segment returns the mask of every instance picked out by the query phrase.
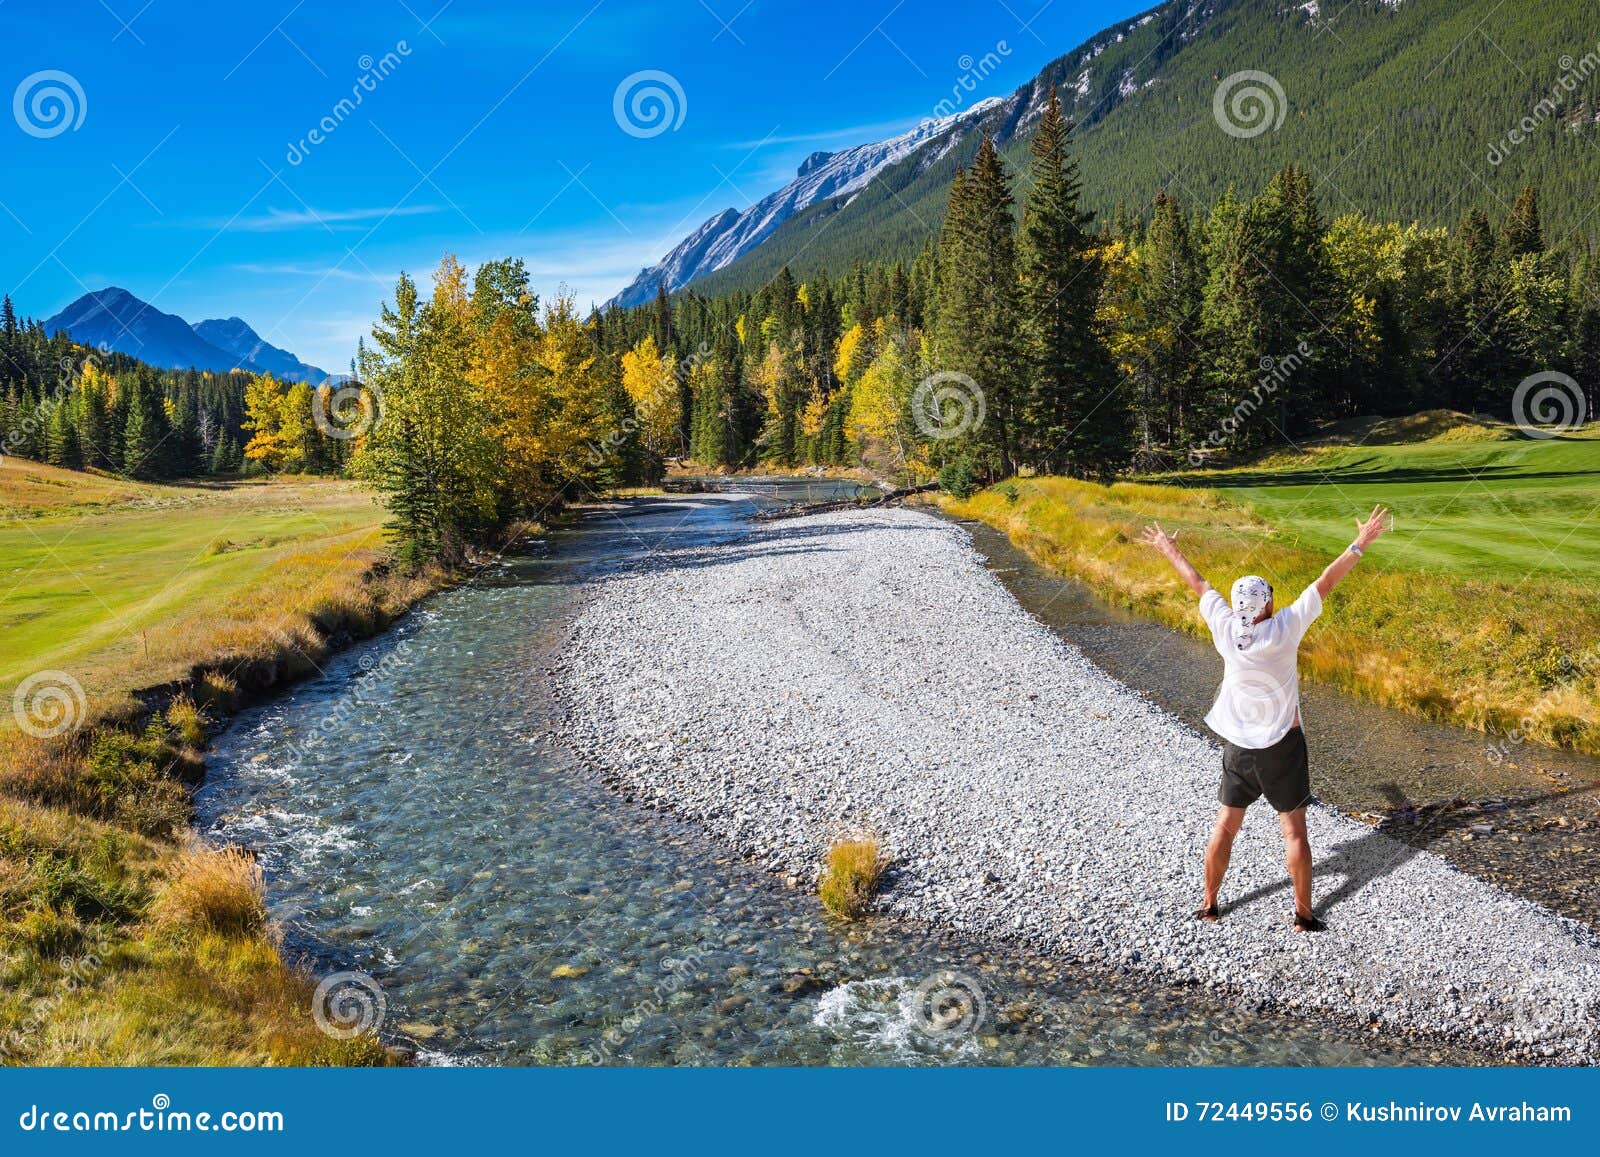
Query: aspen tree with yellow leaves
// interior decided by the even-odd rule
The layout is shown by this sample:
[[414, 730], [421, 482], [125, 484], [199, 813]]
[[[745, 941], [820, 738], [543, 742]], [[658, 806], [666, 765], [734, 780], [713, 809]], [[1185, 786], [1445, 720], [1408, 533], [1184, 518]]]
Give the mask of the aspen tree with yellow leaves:
[[680, 386], [671, 361], [663, 356], [653, 334], [647, 334], [622, 357], [622, 382], [636, 409], [646, 451], [657, 463], [680, 451], [679, 440], [682, 417], [682, 402]]

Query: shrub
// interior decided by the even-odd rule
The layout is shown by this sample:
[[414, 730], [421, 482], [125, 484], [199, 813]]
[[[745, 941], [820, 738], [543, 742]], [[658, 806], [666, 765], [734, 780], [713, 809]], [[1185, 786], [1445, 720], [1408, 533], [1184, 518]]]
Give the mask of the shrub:
[[141, 734], [108, 727], [45, 740], [15, 740], [9, 743], [0, 762], [0, 792], [35, 804], [66, 809], [77, 814], [121, 824], [147, 836], [168, 837], [189, 818], [189, 792], [175, 776], [192, 773], [197, 760], [174, 743], [172, 729], [158, 717]]
[[262, 872], [252, 855], [237, 847], [210, 848], [198, 844], [182, 854], [155, 908], [157, 924], [176, 931], [214, 932], [225, 935], [246, 936], [264, 931], [268, 925]]
[[182, 743], [192, 748], [205, 748], [208, 736], [207, 721], [204, 714], [191, 697], [185, 695], [173, 700], [165, 714], [166, 720]]
[[841, 837], [831, 845], [826, 855], [819, 885], [819, 895], [826, 909], [835, 915], [845, 919], [855, 919], [865, 912], [877, 891], [889, 863], [876, 836], [869, 835], [858, 837]]
[[364, 1033], [358, 1036], [342, 1039], [331, 1038], [318, 1044], [304, 1063], [310, 1067], [389, 1067], [398, 1064], [397, 1057], [374, 1034]]
[[121, 823], [147, 836], [168, 837], [188, 821], [190, 810], [189, 792], [173, 775], [182, 755], [171, 746], [171, 732], [162, 721], [155, 719], [141, 735], [115, 730], [103, 730], [94, 736], [73, 794], [77, 798], [62, 802], [71, 808], [99, 818]]
[[939, 481], [941, 489], [946, 493], [959, 500], [966, 500], [976, 492], [977, 484], [970, 461], [964, 457], [944, 465], [939, 472]]

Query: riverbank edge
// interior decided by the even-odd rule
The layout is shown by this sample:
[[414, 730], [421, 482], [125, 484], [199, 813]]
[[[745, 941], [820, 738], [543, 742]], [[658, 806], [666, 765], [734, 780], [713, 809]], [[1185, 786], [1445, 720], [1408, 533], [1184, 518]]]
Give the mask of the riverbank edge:
[[[76, 955], [62, 952], [34, 987], [43, 989], [24, 1015], [0, 1026], [0, 1065], [38, 1064], [29, 1041], [75, 1039], [91, 1053], [51, 1058], [44, 1063], [381, 1066], [412, 1063], [410, 1049], [385, 1046], [373, 1032], [343, 1038], [323, 1032], [313, 1012], [316, 983], [305, 962], [286, 959], [280, 933], [269, 921], [220, 929], [199, 920], [190, 928], [163, 927], [152, 917], [206, 847], [193, 825], [192, 794], [204, 783], [206, 745], [240, 712], [283, 693], [313, 674], [332, 655], [385, 634], [435, 594], [463, 586], [537, 534], [572, 514], [563, 511], [538, 524], [515, 521], [463, 564], [449, 570], [435, 565], [410, 574], [395, 571], [392, 556], [376, 561], [357, 577], [364, 600], [347, 599], [280, 632], [266, 651], [197, 660], [182, 678], [128, 692], [128, 704], [92, 717], [60, 739], [34, 740], [8, 735], [10, 760], [29, 759], [45, 774], [71, 774], [70, 764], [111, 740], [137, 742], [139, 754], [158, 758], [161, 775], [187, 792], [187, 819], [166, 836], [131, 833], [151, 860], [136, 877], [151, 895], [138, 918], [106, 929]], [[143, 1005], [139, 974], [145, 971], [202, 975], [208, 983], [184, 985], [185, 1013], [173, 1040], [174, 1022], [153, 1025]], [[109, 1056], [92, 1043], [94, 1022], [125, 1035], [127, 1024], [157, 1037], [163, 1055], [183, 1055], [183, 1061], [149, 1060], [138, 1054], [139, 1040], [121, 1040]], [[17, 805], [77, 827], [127, 831], [115, 822], [41, 800], [12, 796]], [[210, 1035], [227, 1022], [245, 1026], [253, 1039], [243, 1045], [219, 1042]], [[265, 910], [265, 894], [258, 874], [244, 885]]]
[[[1315, 652], [1302, 655], [1301, 676], [1363, 700], [1432, 722], [1444, 724], [1485, 735], [1487, 757], [1494, 761], [1514, 759], [1515, 748], [1523, 743], [1600, 757], [1600, 727], [1590, 726], [1574, 732], [1570, 742], [1559, 742], [1561, 718], [1540, 701], [1467, 706], [1433, 682], [1428, 670], [1394, 652]], [[1205, 638], [1204, 627], [1188, 603], [1174, 604], [1144, 596], [1133, 584], [1119, 585], [1109, 578], [1114, 569], [1030, 525], [1006, 488], [1017, 484], [1015, 479], [960, 500], [943, 494], [924, 501], [929, 507], [955, 520], [972, 519], [1001, 533], [1030, 560], [1052, 574], [1080, 583], [1109, 605], [1197, 638]], [[1416, 679], [1397, 690], [1381, 690], [1373, 680], [1385, 679], [1386, 664], [1405, 669]]]

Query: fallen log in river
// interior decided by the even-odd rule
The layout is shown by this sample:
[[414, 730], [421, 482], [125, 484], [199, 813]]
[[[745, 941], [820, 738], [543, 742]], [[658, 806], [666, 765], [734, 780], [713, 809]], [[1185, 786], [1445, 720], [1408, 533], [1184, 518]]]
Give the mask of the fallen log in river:
[[915, 486], [898, 488], [886, 491], [874, 499], [857, 498], [808, 503], [795, 503], [780, 507], [759, 511], [752, 516], [752, 521], [763, 522], [852, 510], [862, 510], [898, 504], [901, 500], [915, 495], [936, 491], [940, 488], [938, 482]]

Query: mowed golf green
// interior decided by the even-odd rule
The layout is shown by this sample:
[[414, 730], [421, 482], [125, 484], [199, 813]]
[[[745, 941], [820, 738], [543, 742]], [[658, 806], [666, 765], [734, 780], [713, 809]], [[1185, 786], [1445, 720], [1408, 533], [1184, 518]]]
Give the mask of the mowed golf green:
[[300, 604], [322, 575], [334, 583], [371, 564], [382, 544], [382, 512], [369, 493], [348, 482], [323, 480], [265, 480], [233, 483], [166, 485], [133, 483], [7, 458], [0, 466], [0, 692], [7, 699], [20, 681], [40, 670], [65, 671], [81, 683], [94, 701], [178, 677], [202, 652], [207, 633], [222, 624], [260, 616], [279, 592]]
[[1389, 444], [1327, 445], [1238, 470], [1190, 473], [1158, 480], [1213, 489], [1252, 508], [1275, 527], [1282, 542], [1334, 553], [1352, 539], [1355, 514], [1365, 515], [1378, 502], [1392, 508], [1397, 530], [1378, 547], [1373, 560], [1386, 568], [1516, 580], [1532, 574], [1589, 585], [1600, 582], [1600, 424], [1556, 439], [1529, 439], [1502, 428], [1459, 427], [1433, 440]]

